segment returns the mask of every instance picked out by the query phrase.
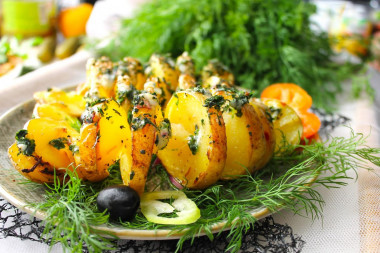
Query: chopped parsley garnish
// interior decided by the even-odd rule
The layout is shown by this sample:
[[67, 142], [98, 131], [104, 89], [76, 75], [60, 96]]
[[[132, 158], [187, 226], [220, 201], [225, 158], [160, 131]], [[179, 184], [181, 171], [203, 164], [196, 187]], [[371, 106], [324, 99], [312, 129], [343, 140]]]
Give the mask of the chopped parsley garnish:
[[133, 131], [135, 131], [142, 128], [147, 124], [150, 124], [156, 127], [156, 125], [148, 118], [140, 115], [140, 116], [133, 118], [132, 121], [131, 127]]
[[229, 103], [231, 107], [233, 107], [237, 112], [236, 111], [236, 116], [240, 117], [242, 116], [242, 112], [241, 110], [243, 106], [249, 102], [249, 97], [244, 94], [240, 94], [236, 96], [235, 95], [231, 102]]
[[121, 116], [120, 112], [115, 109], [112, 110], [118, 115]]
[[198, 125], [195, 125], [195, 128], [194, 135], [190, 135], [188, 138], [188, 145], [193, 155], [195, 155], [198, 149], [198, 140], [199, 130]]
[[199, 86], [195, 86], [193, 89], [194, 91], [200, 93], [204, 95], [208, 93], [209, 92], [205, 89]]
[[131, 125], [133, 116], [131, 109], [130, 111], [129, 109], [128, 113], [127, 118], [129, 125]]
[[61, 137], [60, 138], [54, 139], [50, 141], [49, 140], [49, 144], [53, 146], [55, 148], [59, 150], [65, 148], [65, 144], [68, 144], [68, 142], [67, 138]]
[[87, 102], [86, 107], [91, 107], [97, 105], [97, 104], [105, 102], [106, 100], [105, 98], [101, 98], [91, 99], [91, 97], [85, 97], [85, 98]]
[[120, 104], [126, 100], [132, 101], [135, 93], [135, 89], [133, 85], [131, 85], [127, 87], [129, 88], [127, 89], [117, 90], [116, 95], [116, 101], [119, 105]]
[[80, 129], [82, 125], [79, 119], [75, 118], [73, 118], [69, 120], [69, 122], [70, 126], [76, 130], [78, 132], [80, 132]]
[[72, 144], [69, 146], [69, 150], [74, 154], [78, 152], [79, 152], [79, 147], [76, 145]]
[[32, 156], [35, 150], [35, 141], [32, 139], [30, 139], [26, 138], [27, 132], [28, 134], [27, 130], [23, 129], [17, 132], [15, 137], [17, 146], [20, 152], [21, 153], [27, 156]]
[[271, 106], [272, 107], [269, 107], [270, 114], [272, 121], [278, 119], [281, 115], [281, 109], [279, 108], [275, 108]]
[[213, 107], [218, 110], [220, 109], [220, 108], [225, 102], [226, 101], [223, 96], [219, 95], [215, 95], [210, 97], [205, 100], [205, 104], [203, 106], [211, 108]]
[[132, 170], [130, 174], [130, 180], [132, 180], [134, 178], [135, 172]]

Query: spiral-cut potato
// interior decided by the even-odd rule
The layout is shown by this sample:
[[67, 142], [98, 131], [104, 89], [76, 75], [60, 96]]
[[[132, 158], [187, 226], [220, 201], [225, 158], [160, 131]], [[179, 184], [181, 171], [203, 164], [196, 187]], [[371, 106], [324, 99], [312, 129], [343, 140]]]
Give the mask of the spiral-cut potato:
[[274, 154], [281, 153], [288, 144], [298, 144], [302, 135], [303, 126], [297, 115], [291, 107], [276, 100], [270, 99], [259, 100], [254, 98], [250, 92], [234, 86], [234, 75], [221, 63], [213, 59], [202, 69], [201, 78], [197, 80], [194, 63], [188, 53], [178, 56], [176, 63], [168, 56], [152, 55], [145, 70], [137, 59], [127, 57], [116, 63], [105, 57], [89, 60], [87, 66], [87, 80], [79, 85], [75, 92], [67, 92], [55, 88], [35, 93], [34, 97], [37, 103], [33, 113], [34, 118], [16, 136], [16, 141], [8, 150], [9, 156], [16, 169], [24, 176], [34, 181], [52, 183], [55, 175], [61, 178], [66, 169], [75, 170], [81, 179], [96, 182], [103, 180], [109, 175], [108, 168], [119, 162], [123, 183], [133, 188], [141, 195], [144, 191], [148, 173], [153, 155], [157, 154], [168, 173], [186, 187], [193, 189], [203, 189], [220, 180], [230, 180], [247, 173], [251, 173], [265, 166]]

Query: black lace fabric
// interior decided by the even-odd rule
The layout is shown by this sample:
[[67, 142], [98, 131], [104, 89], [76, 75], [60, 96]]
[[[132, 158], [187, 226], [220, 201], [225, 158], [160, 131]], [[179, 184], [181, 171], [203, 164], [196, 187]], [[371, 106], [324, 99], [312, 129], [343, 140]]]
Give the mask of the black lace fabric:
[[[276, 223], [271, 215], [256, 222], [252, 228], [244, 234], [240, 252], [288, 252], [290, 253], [301, 252], [304, 246], [307, 242], [303, 241], [301, 235], [294, 234], [292, 229], [289, 225]], [[42, 221], [27, 214], [21, 211], [0, 197], [0, 239], [5, 239], [8, 237], [16, 237], [26, 241], [34, 241], [49, 244], [49, 240], [45, 241], [41, 239], [42, 232], [44, 228]], [[174, 252], [176, 249], [177, 240], [148, 241], [128, 240], [117, 240], [117, 250], [109, 251], [110, 253], [127, 252]], [[225, 252], [228, 242], [228, 231], [222, 233], [211, 242], [206, 236], [196, 238], [193, 243], [187, 242], [184, 244], [181, 252], [188, 253], [196, 252], [199, 253], [212, 253]], [[320, 133], [321, 137], [325, 136], [340, 125], [348, 123], [349, 119], [341, 115], [328, 114], [320, 110], [313, 110], [321, 119], [322, 125]]]

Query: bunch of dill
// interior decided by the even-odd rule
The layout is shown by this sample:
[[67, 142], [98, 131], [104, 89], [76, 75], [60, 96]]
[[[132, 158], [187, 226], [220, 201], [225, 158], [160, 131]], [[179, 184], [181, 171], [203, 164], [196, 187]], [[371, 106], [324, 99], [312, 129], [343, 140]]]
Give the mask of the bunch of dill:
[[[349, 138], [336, 137], [325, 142], [319, 142], [303, 145], [289, 146], [289, 150], [296, 149], [303, 152], [290, 152], [272, 159], [266, 167], [251, 175], [244, 175], [230, 181], [220, 181], [204, 190], [194, 190], [184, 189], [185, 194], [194, 201], [201, 210], [201, 218], [194, 223], [185, 225], [162, 225], [149, 222], [140, 211], [132, 221], [119, 224], [115, 223], [108, 223], [108, 214], [99, 212], [96, 207], [96, 198], [100, 190], [107, 186], [121, 183], [119, 163], [115, 163], [110, 169], [110, 176], [101, 183], [90, 183], [82, 181], [68, 169], [64, 184], [55, 179], [54, 185], [48, 186], [45, 197], [45, 202], [29, 204], [36, 209], [46, 213], [44, 234], [45, 238], [53, 244], [61, 241], [63, 248], [70, 252], [82, 252], [84, 245], [92, 252], [100, 252], [116, 247], [113, 240], [115, 236], [100, 229], [99, 225], [115, 226], [119, 228], [146, 230], [169, 229], [174, 234], [179, 233], [183, 234], [176, 245], [179, 253], [185, 241], [189, 239], [192, 244], [195, 238], [203, 233], [212, 241], [218, 233], [212, 231], [213, 226], [220, 223], [224, 224], [219, 234], [226, 229], [230, 230], [227, 236], [228, 245], [225, 251], [232, 252], [239, 252], [243, 236], [254, 224], [256, 220], [251, 213], [266, 207], [269, 211], [275, 212], [282, 208], [288, 208], [296, 214], [304, 215], [313, 219], [321, 218], [324, 205], [324, 200], [316, 187], [337, 188], [347, 185], [350, 178], [349, 171], [357, 172], [362, 169], [368, 169], [370, 163], [380, 167], [379, 148], [371, 148], [365, 145], [367, 137], [352, 132]], [[164, 183], [170, 181], [163, 167], [159, 165], [156, 172]], [[106, 239], [105, 235], [112, 236]]]
[[311, 15], [317, 10], [313, 4], [298, 0], [281, 1], [277, 0], [155, 0], [142, 5], [134, 17], [124, 21], [122, 27], [115, 37], [107, 42], [104, 47], [99, 47], [94, 44], [90, 45], [99, 55], [106, 55], [116, 60], [126, 56], [133, 56], [145, 62], [152, 53], [170, 53], [174, 58], [184, 51], [188, 51], [195, 61], [198, 70], [207, 63], [209, 59], [217, 58], [232, 70], [237, 80], [238, 85], [260, 91], [268, 85], [278, 82], [292, 82], [298, 84], [309, 92], [313, 98], [315, 106], [331, 111], [335, 103], [335, 95], [342, 90], [341, 82], [349, 77], [358, 66], [349, 63], [337, 64], [331, 59], [334, 54], [330, 47], [329, 40], [327, 34], [322, 32], [316, 33], [310, 20]]

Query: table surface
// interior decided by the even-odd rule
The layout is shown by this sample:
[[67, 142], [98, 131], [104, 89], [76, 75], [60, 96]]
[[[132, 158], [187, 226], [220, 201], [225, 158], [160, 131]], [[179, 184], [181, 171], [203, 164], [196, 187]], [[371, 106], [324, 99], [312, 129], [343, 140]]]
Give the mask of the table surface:
[[[308, 252], [379, 252], [378, 245], [380, 245], [380, 179], [367, 171], [359, 170], [359, 176], [357, 180], [347, 181], [348, 185], [339, 189], [328, 190], [324, 188], [318, 189], [325, 201], [323, 219], [315, 220], [295, 215], [289, 211], [284, 210], [273, 215], [273, 219], [277, 224], [289, 225], [293, 233], [304, 240], [303, 251]], [[67, 59], [42, 68], [7, 83], [0, 83], [0, 114], [20, 103], [32, 98], [33, 92], [52, 87], [64, 87], [79, 83], [85, 80], [85, 62], [89, 56], [85, 51]], [[347, 91], [338, 96], [339, 104], [338, 113], [350, 118], [350, 126], [357, 132], [370, 133], [368, 140], [368, 146], [379, 147], [380, 139], [379, 123], [380, 119], [380, 73], [370, 69], [369, 74], [372, 86], [377, 90], [375, 103], [371, 103], [366, 95], [359, 99], [354, 100]], [[23, 241], [18, 238], [8, 237], [0, 240], [0, 252], [48, 252], [48, 246], [39, 242]], [[339, 127], [331, 135], [336, 136], [347, 136], [349, 132], [347, 127]], [[62, 252], [59, 246], [55, 246], [51, 252]], [[368, 165], [378, 172], [379, 168]], [[353, 170], [350, 175], [355, 177]], [[348, 83], [345, 89], [349, 89]]]

